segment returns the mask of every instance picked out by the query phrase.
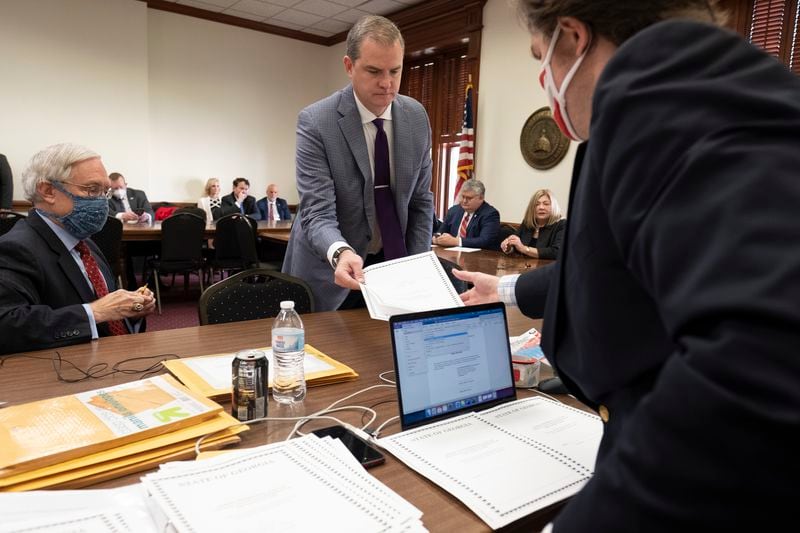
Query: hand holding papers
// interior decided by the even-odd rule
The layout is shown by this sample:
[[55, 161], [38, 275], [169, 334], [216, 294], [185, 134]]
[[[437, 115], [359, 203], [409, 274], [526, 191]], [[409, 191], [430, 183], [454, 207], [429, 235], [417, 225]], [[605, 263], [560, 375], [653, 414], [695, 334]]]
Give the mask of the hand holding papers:
[[365, 282], [361, 286], [362, 293], [371, 317], [380, 320], [388, 320], [392, 315], [454, 307], [464, 305], [444, 270], [437, 256], [432, 251], [371, 265], [363, 270]]

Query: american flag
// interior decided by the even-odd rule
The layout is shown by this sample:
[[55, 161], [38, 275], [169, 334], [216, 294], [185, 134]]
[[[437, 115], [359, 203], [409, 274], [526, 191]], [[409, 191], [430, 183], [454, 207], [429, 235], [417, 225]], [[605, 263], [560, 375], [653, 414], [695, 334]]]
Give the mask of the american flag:
[[456, 184], [455, 191], [454, 200], [458, 202], [458, 197], [461, 187], [465, 181], [473, 177], [474, 165], [474, 161], [473, 157], [474, 149], [473, 108], [472, 104], [473, 96], [473, 84], [467, 83], [466, 90], [464, 116], [462, 134], [460, 141], [459, 154], [457, 169], [459, 178]]

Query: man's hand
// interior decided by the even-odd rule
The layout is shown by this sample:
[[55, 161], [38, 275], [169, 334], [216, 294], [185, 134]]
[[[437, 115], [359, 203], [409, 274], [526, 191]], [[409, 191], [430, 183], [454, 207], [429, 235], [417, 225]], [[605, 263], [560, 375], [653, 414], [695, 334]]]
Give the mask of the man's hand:
[[248, 192], [242, 191], [237, 195], [237, 199], [236, 203], [240, 205], [242, 205], [248, 195]]
[[102, 298], [96, 300], [90, 304], [96, 322], [101, 323], [114, 320], [120, 320], [126, 318], [140, 318], [152, 313], [155, 309], [156, 302], [152, 292], [148, 289], [139, 290], [134, 292], [120, 289], [108, 294]]
[[339, 286], [354, 290], [360, 290], [359, 283], [364, 281], [362, 270], [363, 264], [363, 260], [359, 255], [348, 249], [341, 252], [339, 256], [336, 268], [334, 273], [335, 283]]
[[482, 273], [453, 269], [452, 272], [455, 277], [459, 279], [473, 284], [473, 288], [459, 295], [462, 301], [468, 305], [474, 305], [500, 301], [497, 289], [499, 282], [499, 277], [494, 276]]
[[433, 244], [441, 246], [450, 247], [459, 245], [459, 239], [449, 234], [445, 233], [433, 238]]
[[139, 216], [135, 213], [132, 211], [128, 210], [123, 213], [122, 212], [118, 218], [119, 218], [123, 221], [139, 221]]

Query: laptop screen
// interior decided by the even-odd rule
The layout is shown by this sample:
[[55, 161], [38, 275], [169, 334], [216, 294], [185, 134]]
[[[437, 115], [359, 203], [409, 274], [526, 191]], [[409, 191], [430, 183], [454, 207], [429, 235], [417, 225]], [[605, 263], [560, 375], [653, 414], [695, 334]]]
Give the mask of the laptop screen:
[[404, 429], [466, 412], [484, 409], [516, 398], [504, 304], [500, 303], [479, 305], [392, 316], [390, 322], [401, 424]]

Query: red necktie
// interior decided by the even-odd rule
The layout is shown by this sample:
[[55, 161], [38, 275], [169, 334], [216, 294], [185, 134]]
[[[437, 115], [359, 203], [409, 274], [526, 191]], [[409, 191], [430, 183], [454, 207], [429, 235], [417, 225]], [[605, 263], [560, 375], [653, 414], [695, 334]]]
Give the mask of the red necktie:
[[268, 202], [268, 220], [274, 220], [273, 204], [272, 202]]
[[[95, 293], [98, 299], [108, 295], [108, 290], [107, 285], [98, 265], [85, 241], [81, 241], [75, 246], [85, 267], [86, 271]], [[112, 335], [124, 335], [128, 333], [124, 324], [120, 321], [108, 321], [109, 329]]]
[[462, 239], [466, 237], [467, 231], [467, 229], [471, 215], [469, 213], [465, 213], [464, 218], [463, 216], [459, 231], [459, 235]]

